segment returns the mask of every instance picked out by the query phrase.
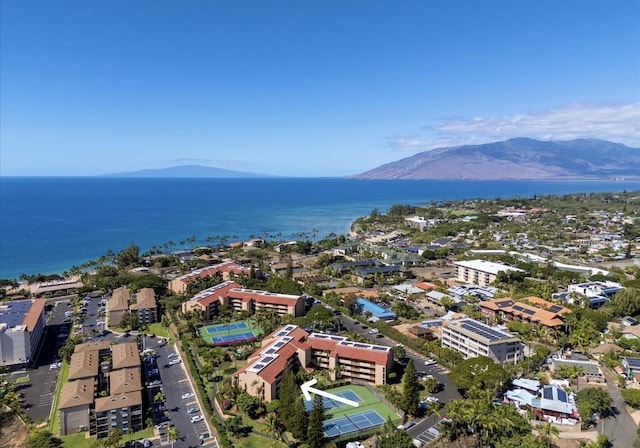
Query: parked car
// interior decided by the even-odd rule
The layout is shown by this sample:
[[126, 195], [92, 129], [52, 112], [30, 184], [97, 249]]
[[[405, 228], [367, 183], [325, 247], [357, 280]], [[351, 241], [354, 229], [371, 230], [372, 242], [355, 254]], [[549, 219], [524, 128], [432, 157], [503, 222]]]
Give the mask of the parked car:
[[406, 430], [412, 427], [416, 424], [415, 421], [408, 421], [403, 425], [399, 425], [398, 428], [400, 430]]
[[202, 415], [197, 415], [193, 417], [192, 416], [191, 421], [190, 419], [191, 423], [194, 423], [203, 421], [204, 419]]
[[190, 407], [189, 409], [188, 407], [187, 413], [189, 414], [193, 414], [198, 412], [200, 410], [196, 407]]
[[181, 398], [184, 399], [186, 399], [194, 397], [195, 395], [194, 393], [188, 392], [190, 393], [186, 393], [182, 394]]
[[149, 386], [156, 386], [162, 384], [162, 381], [160, 380], [156, 380], [151, 382], [150, 381]]
[[167, 428], [169, 425], [168, 421], [167, 422], [161, 423], [155, 426], [158, 430]]
[[168, 356], [169, 359], [176, 358], [178, 355], [175, 353], [170, 353]]
[[170, 367], [172, 365], [176, 365], [180, 363], [182, 361], [179, 359], [172, 359], [169, 363]]
[[427, 402], [432, 403], [439, 402], [439, 400], [438, 398], [433, 396], [430, 396], [426, 398], [426, 400]]
[[427, 366], [429, 366], [437, 364], [437, 362], [435, 360], [431, 359], [427, 359], [424, 364]]

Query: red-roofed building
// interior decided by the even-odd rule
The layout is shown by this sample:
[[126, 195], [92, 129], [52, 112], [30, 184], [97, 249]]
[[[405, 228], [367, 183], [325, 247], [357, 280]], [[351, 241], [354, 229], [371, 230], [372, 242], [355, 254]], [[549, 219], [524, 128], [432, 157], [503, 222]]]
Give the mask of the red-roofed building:
[[208, 320], [217, 313], [217, 307], [221, 304], [233, 308], [236, 312], [245, 311], [253, 312], [260, 309], [271, 309], [281, 316], [287, 314], [297, 317], [305, 314], [305, 301], [303, 296], [282, 294], [242, 288], [237, 282], [227, 281], [202, 291], [188, 301], [182, 304], [182, 311], [185, 312], [196, 309], [202, 310], [205, 320]]
[[243, 266], [232, 261], [228, 261], [222, 263], [198, 269], [169, 281], [168, 288], [175, 293], [180, 294], [186, 292], [189, 283], [197, 279], [211, 277], [211, 276], [220, 274], [225, 281], [231, 280], [233, 276], [240, 276], [242, 275], [251, 276], [259, 273], [253, 268]]
[[267, 402], [277, 398], [280, 380], [287, 367], [297, 364], [306, 369], [319, 369], [328, 370], [331, 379], [346, 378], [359, 379], [377, 385], [386, 383], [387, 374], [393, 366], [393, 355], [389, 347], [350, 341], [341, 336], [308, 332], [295, 325], [287, 325], [270, 334], [263, 340], [261, 349], [253, 353], [249, 358], [247, 364], [234, 374], [239, 387]]
[[498, 318], [504, 321], [514, 321], [535, 324], [540, 324], [549, 328], [561, 328], [564, 324], [564, 316], [572, 310], [537, 297], [528, 297], [521, 302], [517, 302], [510, 298], [500, 298], [483, 301], [479, 303], [480, 310], [490, 323], [494, 323]]

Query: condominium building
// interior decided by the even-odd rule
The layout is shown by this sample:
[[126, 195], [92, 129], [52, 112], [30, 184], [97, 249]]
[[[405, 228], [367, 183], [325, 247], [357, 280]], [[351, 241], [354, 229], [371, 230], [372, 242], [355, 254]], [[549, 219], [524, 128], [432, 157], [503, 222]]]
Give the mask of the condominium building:
[[106, 308], [107, 312], [109, 326], [116, 327], [120, 325], [122, 318], [129, 308], [129, 302], [131, 297], [128, 288], [122, 287], [114, 290], [110, 298], [108, 299]]
[[157, 306], [154, 289], [150, 288], [144, 288], [132, 295], [127, 287], [122, 287], [113, 291], [112, 295], [107, 302], [107, 308], [108, 324], [115, 327], [120, 326], [123, 316], [127, 313], [132, 313], [136, 315], [139, 324], [143, 325], [157, 322]]
[[482, 356], [487, 356], [499, 363], [509, 362], [514, 363], [523, 359], [523, 347], [519, 340], [507, 332], [495, 329], [488, 325], [469, 318], [446, 321], [442, 321], [442, 334], [441, 343], [443, 347], [448, 347], [461, 353], [465, 359]]
[[105, 341], [100, 341], [77, 345], [70, 361], [68, 380], [63, 386], [59, 407], [60, 416], [60, 434], [65, 435], [88, 431], [90, 436], [100, 438], [107, 437], [109, 432], [117, 428], [125, 432], [135, 432], [143, 429], [142, 385], [138, 347], [134, 342], [112, 345]]
[[570, 309], [536, 297], [529, 297], [520, 301], [515, 301], [510, 298], [501, 298], [483, 301], [478, 304], [481, 312], [487, 319], [489, 323], [495, 323], [500, 320], [505, 322], [510, 321], [522, 322], [532, 324], [539, 324], [551, 329], [562, 328], [564, 324], [565, 315], [571, 312]]
[[263, 340], [261, 349], [253, 353], [249, 358], [247, 364], [234, 374], [240, 388], [268, 402], [278, 397], [279, 386], [283, 373], [289, 368], [321, 369], [328, 371], [331, 379], [346, 378], [354, 378], [378, 385], [386, 383], [387, 376], [393, 365], [393, 357], [390, 347], [374, 345], [350, 341], [341, 336], [307, 332], [296, 325], [287, 325], [270, 334]]
[[263, 309], [273, 310], [279, 315], [289, 315], [296, 317], [304, 315], [305, 311], [305, 301], [303, 296], [283, 294], [243, 288], [239, 284], [232, 281], [227, 281], [210, 288], [203, 290], [182, 305], [182, 311], [185, 312], [197, 309], [201, 310], [205, 319], [209, 319], [217, 313], [217, 309], [220, 304], [233, 308], [236, 312], [245, 311], [253, 312]]
[[46, 300], [40, 299], [33, 300], [19, 300], [0, 303], [0, 366], [28, 365], [36, 355], [45, 327], [45, 315], [44, 311]]
[[458, 261], [454, 262], [455, 272], [455, 277], [458, 281], [483, 286], [488, 286], [495, 281], [499, 272], [524, 272], [523, 270], [502, 264], [477, 259], [473, 260]]
[[186, 292], [189, 284], [198, 279], [207, 278], [216, 275], [221, 275], [223, 280], [227, 281], [232, 279], [232, 277], [247, 276], [254, 276], [261, 273], [254, 268], [243, 266], [232, 261], [229, 261], [198, 269], [176, 278], [170, 281], [168, 285], [169, 290], [177, 294], [181, 294]]
[[143, 325], [157, 322], [157, 306], [154, 289], [150, 288], [143, 288], [132, 296], [132, 302], [129, 307], [129, 310], [137, 315], [139, 324]]

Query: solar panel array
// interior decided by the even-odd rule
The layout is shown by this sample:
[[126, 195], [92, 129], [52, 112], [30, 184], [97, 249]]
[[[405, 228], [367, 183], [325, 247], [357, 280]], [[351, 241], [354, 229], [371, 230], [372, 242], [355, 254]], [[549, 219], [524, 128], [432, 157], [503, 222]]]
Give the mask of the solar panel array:
[[513, 337], [503, 332], [497, 331], [486, 325], [476, 321], [469, 319], [460, 321], [459, 325], [463, 328], [467, 330], [472, 332], [477, 335], [485, 338], [491, 341], [495, 341], [507, 338]]
[[563, 390], [558, 388], [557, 391], [557, 396], [558, 400], [566, 403], [567, 401], [568, 403], [568, 398], [567, 393]]
[[13, 301], [8, 303], [1, 308], [0, 309], [0, 323], [7, 324], [7, 328], [11, 328], [21, 324], [32, 303], [30, 300], [21, 300], [17, 301]]
[[558, 305], [554, 305], [549, 308], [549, 311], [555, 313], [560, 311], [564, 308], [563, 307]]
[[640, 358], [631, 358], [627, 357], [629, 358], [625, 358], [628, 366], [632, 368], [640, 368]]
[[543, 396], [544, 398], [549, 400], [553, 400], [553, 389], [549, 387], [545, 387], [543, 390]]
[[258, 373], [266, 367], [278, 357], [277, 353], [274, 355], [264, 356], [262, 357], [255, 363], [250, 367], [247, 370], [254, 373]]

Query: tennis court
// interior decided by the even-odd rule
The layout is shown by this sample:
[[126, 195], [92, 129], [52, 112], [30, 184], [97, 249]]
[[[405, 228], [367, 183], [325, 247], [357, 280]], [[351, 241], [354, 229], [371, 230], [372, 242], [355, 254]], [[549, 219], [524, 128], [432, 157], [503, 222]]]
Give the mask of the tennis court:
[[[332, 394], [360, 403], [363, 401], [354, 391], [350, 389], [342, 390]], [[325, 411], [342, 406], [346, 404], [326, 397], [322, 397], [323, 401], [323, 407]], [[304, 402], [305, 407], [307, 411], [311, 411], [313, 404], [313, 399], [308, 401], [306, 399]]]
[[237, 343], [257, 341], [259, 336], [263, 333], [259, 327], [252, 321], [238, 321], [234, 322], [204, 326], [199, 329], [200, 336], [207, 342], [217, 346], [229, 346]]
[[367, 410], [360, 413], [348, 415], [328, 420], [323, 423], [323, 428], [325, 435], [329, 438], [335, 438], [346, 434], [368, 429], [383, 425], [385, 422], [384, 418], [374, 410]]
[[223, 333], [233, 330], [245, 329], [249, 329], [249, 325], [243, 321], [236, 322], [227, 324], [221, 324], [210, 326], [205, 327], [208, 334]]

